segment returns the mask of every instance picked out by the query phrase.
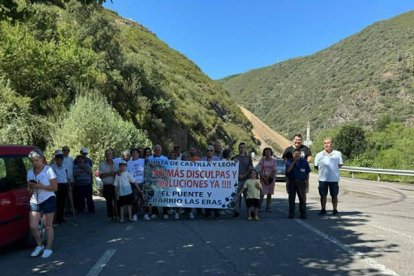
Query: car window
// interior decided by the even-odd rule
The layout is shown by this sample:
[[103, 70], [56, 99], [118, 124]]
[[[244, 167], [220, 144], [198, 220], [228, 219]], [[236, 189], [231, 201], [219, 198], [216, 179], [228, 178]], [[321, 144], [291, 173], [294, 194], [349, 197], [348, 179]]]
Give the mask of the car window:
[[12, 189], [24, 187], [26, 184], [26, 175], [27, 173], [25, 164], [27, 157], [15, 156], [17, 157], [4, 157], [0, 158], [0, 192], [8, 191]]
[[5, 191], [10, 190], [9, 183], [8, 185], [7, 179], [7, 175], [6, 170], [5, 163], [3, 158], [0, 158], [0, 192], [4, 192]]

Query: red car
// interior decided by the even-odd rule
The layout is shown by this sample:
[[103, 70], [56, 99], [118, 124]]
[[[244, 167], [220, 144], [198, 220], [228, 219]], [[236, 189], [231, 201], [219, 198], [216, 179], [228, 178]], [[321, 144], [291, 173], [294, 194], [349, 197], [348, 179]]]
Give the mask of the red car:
[[31, 150], [36, 149], [37, 148], [31, 146], [9, 145], [0, 145], [0, 246], [26, 237], [29, 232], [29, 220], [28, 216], [29, 212], [28, 206], [29, 206], [30, 195], [27, 191], [27, 183], [26, 178], [27, 172], [32, 166], [28, 156]]

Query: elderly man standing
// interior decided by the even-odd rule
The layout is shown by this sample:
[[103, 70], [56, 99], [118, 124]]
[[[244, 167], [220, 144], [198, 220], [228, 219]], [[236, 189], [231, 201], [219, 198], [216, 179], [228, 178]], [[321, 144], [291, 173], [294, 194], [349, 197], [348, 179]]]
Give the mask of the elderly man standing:
[[343, 165], [343, 161], [341, 152], [333, 149], [333, 142], [332, 138], [324, 138], [324, 150], [320, 152], [316, 155], [315, 162], [315, 168], [319, 170], [319, 190], [321, 206], [321, 210], [319, 215], [326, 215], [326, 209], [327, 195], [328, 189], [332, 200], [333, 210], [333, 215], [338, 215], [337, 207], [338, 203], [339, 183], [339, 168]]

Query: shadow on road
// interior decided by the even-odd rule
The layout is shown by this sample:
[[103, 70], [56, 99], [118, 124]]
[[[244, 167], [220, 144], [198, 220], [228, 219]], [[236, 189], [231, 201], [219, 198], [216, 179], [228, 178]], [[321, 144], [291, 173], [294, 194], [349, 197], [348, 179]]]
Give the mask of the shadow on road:
[[14, 275], [34, 273], [85, 275], [108, 249], [117, 249], [116, 253], [104, 268], [101, 275], [155, 275], [166, 274], [170, 275], [185, 274], [191, 275], [208, 274], [253, 275], [340, 275], [383, 274], [381, 267], [375, 266], [372, 261], [386, 254], [398, 254], [398, 246], [381, 239], [371, 237], [358, 229], [371, 221], [369, 215], [354, 211], [342, 212], [340, 217], [329, 216], [318, 217], [319, 206], [311, 203], [308, 207], [308, 220], [287, 219], [288, 206], [287, 199], [275, 198], [272, 204], [272, 213], [260, 212], [260, 221], [247, 221], [246, 210], [242, 208], [242, 217], [222, 216], [218, 219], [210, 218], [198, 218], [192, 221], [185, 217], [179, 220], [170, 220], [157, 219], [149, 222], [140, 220], [134, 223], [121, 224], [107, 221], [103, 199], [95, 200], [97, 211], [96, 215], [84, 214], [77, 217], [77, 225], [70, 217], [66, 224], [56, 227], [55, 254], [49, 259], [29, 258], [30, 250], [16, 249], [2, 253], [0, 263], [3, 269], [7, 269], [6, 265], [13, 267]]

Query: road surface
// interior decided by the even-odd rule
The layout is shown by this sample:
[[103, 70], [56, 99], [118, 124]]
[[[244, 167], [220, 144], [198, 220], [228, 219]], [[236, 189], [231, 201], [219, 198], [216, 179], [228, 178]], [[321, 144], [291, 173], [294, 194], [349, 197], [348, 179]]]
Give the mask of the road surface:
[[273, 213], [261, 213], [261, 221], [247, 221], [244, 214], [243, 218], [222, 217], [218, 219], [208, 218], [169, 220], [138, 221], [134, 223], [121, 224], [106, 221], [103, 200], [96, 197], [97, 211], [95, 215], [84, 214], [78, 217], [78, 226], [69, 218], [66, 224], [56, 227], [55, 254], [49, 259], [29, 258], [31, 249], [12, 245], [2, 249], [0, 253], [0, 275], [31, 275], [35, 274], [60, 275], [143, 275], [358, 275], [414, 275], [414, 214], [412, 210], [414, 203], [414, 186], [410, 185], [374, 182], [343, 178], [341, 182], [339, 207], [340, 217], [331, 216], [329, 204], [327, 217], [318, 217], [319, 201], [315, 176], [312, 176], [310, 192], [308, 196], [308, 220], [287, 219], [287, 196], [283, 183], [278, 183], [272, 205]]

